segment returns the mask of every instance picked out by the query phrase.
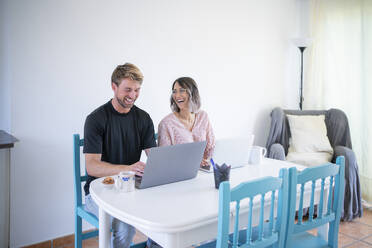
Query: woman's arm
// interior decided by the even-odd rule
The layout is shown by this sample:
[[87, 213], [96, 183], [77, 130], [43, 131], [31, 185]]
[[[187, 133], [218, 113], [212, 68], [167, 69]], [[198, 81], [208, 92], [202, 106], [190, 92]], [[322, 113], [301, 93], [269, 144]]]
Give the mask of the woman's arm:
[[208, 116], [206, 116], [207, 120], [206, 133], [206, 142], [207, 140], [206, 148], [204, 152], [204, 160], [210, 161], [208, 160], [212, 157], [214, 148], [215, 146], [215, 137], [214, 135], [212, 126], [208, 118]]
[[166, 124], [162, 121], [159, 123], [158, 130], [158, 146], [167, 146], [172, 145], [171, 137], [169, 131], [167, 130], [169, 130]]

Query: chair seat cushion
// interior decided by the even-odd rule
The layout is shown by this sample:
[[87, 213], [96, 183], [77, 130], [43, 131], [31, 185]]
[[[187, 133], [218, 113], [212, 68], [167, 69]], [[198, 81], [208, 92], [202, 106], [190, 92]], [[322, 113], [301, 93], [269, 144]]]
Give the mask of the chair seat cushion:
[[327, 152], [306, 152], [308, 153], [302, 152], [293, 152], [289, 151], [287, 155], [286, 160], [294, 163], [303, 165], [308, 166], [315, 166], [324, 164], [330, 162], [332, 159], [333, 155]]
[[286, 245], [286, 247], [291, 248], [299, 248], [297, 247], [306, 248], [314, 248], [314, 247], [318, 248], [329, 247], [327, 242], [323, 239], [317, 236], [315, 236], [307, 232], [303, 232], [305, 233], [300, 233], [292, 236], [290, 244]]

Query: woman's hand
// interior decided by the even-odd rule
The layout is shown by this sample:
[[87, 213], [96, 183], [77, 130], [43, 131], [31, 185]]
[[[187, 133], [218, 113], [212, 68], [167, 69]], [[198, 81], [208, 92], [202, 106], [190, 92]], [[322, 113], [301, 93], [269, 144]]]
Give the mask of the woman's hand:
[[203, 159], [200, 165], [202, 167], [206, 167], [210, 166], [208, 160], [204, 159]]

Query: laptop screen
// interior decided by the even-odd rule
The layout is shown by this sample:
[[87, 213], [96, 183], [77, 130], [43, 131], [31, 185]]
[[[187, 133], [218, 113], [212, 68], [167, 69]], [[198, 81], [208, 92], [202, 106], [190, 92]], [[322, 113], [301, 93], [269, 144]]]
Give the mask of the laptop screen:
[[144, 188], [166, 184], [194, 178], [196, 176], [202, 160], [206, 144], [206, 140], [201, 142], [195, 142], [170, 146], [156, 147], [150, 149], [141, 183], [136, 187], [140, 188]]
[[254, 135], [249, 136], [251, 137], [245, 138], [233, 138], [221, 139], [216, 141], [216, 145], [213, 154], [213, 158], [214, 162], [220, 165], [224, 163], [233, 167], [240, 167], [249, 164], [250, 151], [253, 144]]

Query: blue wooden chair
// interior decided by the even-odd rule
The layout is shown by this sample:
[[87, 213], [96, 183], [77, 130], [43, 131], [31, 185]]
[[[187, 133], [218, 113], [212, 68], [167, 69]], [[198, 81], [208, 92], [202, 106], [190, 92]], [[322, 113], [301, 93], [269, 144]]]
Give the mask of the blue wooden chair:
[[[344, 191], [344, 168], [345, 160], [343, 156], [339, 156], [336, 160], [336, 164], [329, 163], [324, 165], [307, 168], [301, 172], [297, 172], [295, 167], [289, 169], [289, 198], [288, 207], [289, 205], [288, 215], [287, 232], [285, 242], [285, 247], [338, 247], [338, 236], [339, 224], [341, 216]], [[309, 215], [308, 219], [304, 220], [303, 216], [305, 184], [307, 183], [311, 184], [311, 194], [308, 200], [310, 200]], [[329, 222], [328, 241], [323, 239], [320, 235], [314, 236], [306, 231], [322, 226]], [[314, 219], [314, 205], [318, 204], [314, 201], [314, 192], [317, 181], [320, 185], [320, 197], [317, 209], [317, 217]], [[328, 184], [328, 200], [326, 199], [324, 192]], [[296, 200], [298, 193], [300, 196], [298, 203], [298, 209], [296, 209]], [[298, 211], [298, 215], [297, 224], [295, 220], [296, 211]], [[323, 204], [327, 201], [327, 205]]]
[[74, 173], [74, 182], [75, 204], [75, 248], [82, 248], [82, 240], [90, 238], [98, 235], [98, 230], [90, 231], [91, 232], [82, 233], [82, 219], [83, 219], [98, 229], [99, 223], [98, 225], [98, 220], [96, 216], [84, 210], [84, 205], [82, 202], [82, 192], [81, 183], [87, 180], [87, 175], [81, 175], [80, 164], [80, 147], [84, 145], [84, 140], [80, 138], [79, 134], [73, 134], [73, 149], [74, 157], [73, 155]]
[[[235, 247], [284, 247], [286, 224], [286, 218], [288, 198], [288, 169], [281, 169], [278, 178], [272, 177], [267, 177], [247, 182], [242, 183], [236, 187], [230, 190], [230, 186], [229, 182], [224, 182], [220, 184], [219, 191], [219, 205], [218, 228], [218, 233], [217, 240], [198, 247], [204, 248], [215, 247], [220, 248]], [[239, 213], [241, 200], [249, 198], [248, 215], [248, 224], [246, 228], [239, 230]], [[252, 222], [253, 200], [256, 196], [260, 196], [260, 206], [259, 225], [252, 228]], [[230, 202], [236, 202], [234, 224], [234, 233], [229, 235], [230, 219]], [[269, 206], [270, 210], [270, 216], [264, 217], [265, 201], [265, 196], [268, 192], [271, 194]], [[274, 215], [275, 201], [276, 195], [278, 198], [277, 204], [276, 219]], [[267, 222], [267, 217], [269, 217]]]
[[[82, 221], [83, 219], [98, 229], [99, 225], [98, 218], [94, 215], [88, 212], [84, 209], [84, 205], [82, 202], [82, 192], [81, 183], [87, 180], [87, 175], [81, 175], [80, 162], [80, 149], [84, 144], [84, 140], [80, 138], [79, 134], [73, 134], [73, 154], [74, 176], [74, 183], [75, 205], [75, 248], [82, 248], [82, 240], [88, 239], [92, 237], [98, 236], [98, 230], [94, 230], [89, 232], [82, 233]], [[142, 248], [146, 247], [146, 242], [142, 242], [142, 243], [131, 245], [132, 248]]]

